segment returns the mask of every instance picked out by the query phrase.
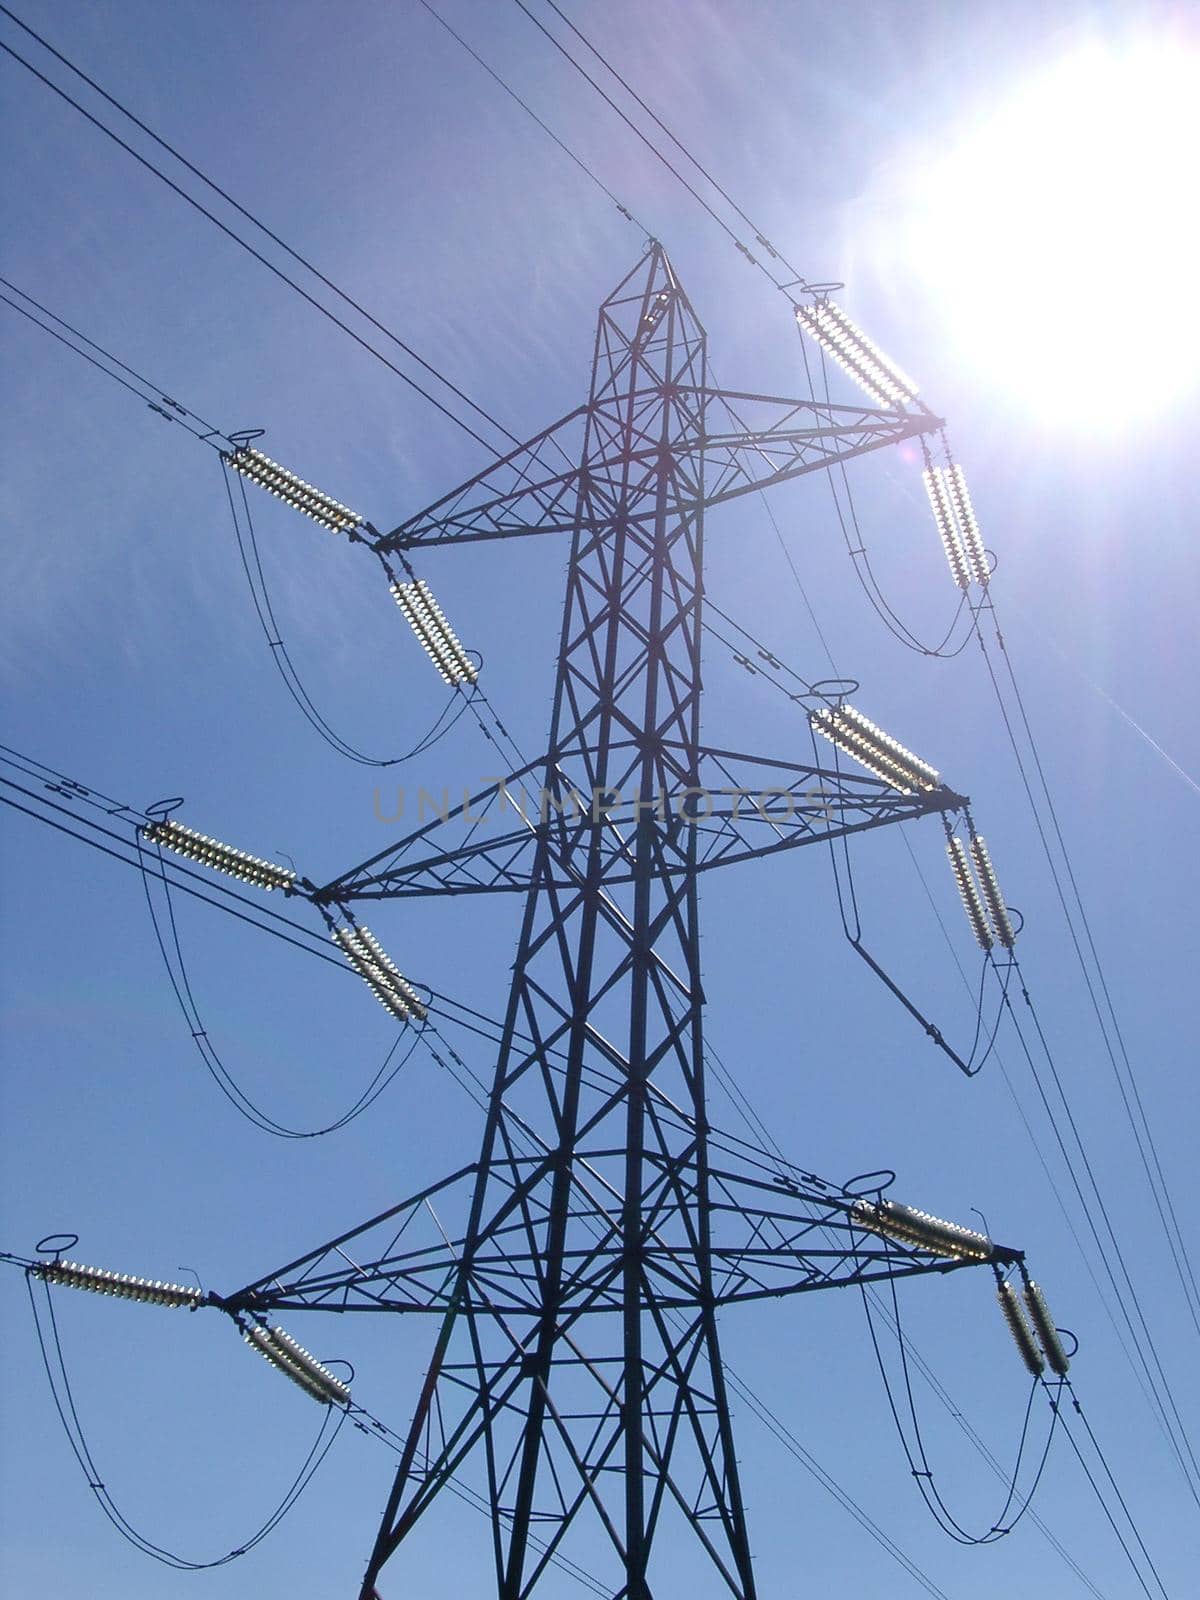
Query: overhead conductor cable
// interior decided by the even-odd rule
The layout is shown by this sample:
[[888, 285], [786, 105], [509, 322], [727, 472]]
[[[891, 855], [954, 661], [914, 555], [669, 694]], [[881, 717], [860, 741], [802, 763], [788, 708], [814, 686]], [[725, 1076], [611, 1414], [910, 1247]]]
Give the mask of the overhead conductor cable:
[[330, 531], [348, 533], [363, 524], [364, 519], [357, 513], [311, 485], [252, 446], [246, 445], [222, 456], [226, 463], [244, 477], [262, 487]]
[[903, 406], [917, 398], [917, 386], [880, 351], [866, 335], [856, 327], [839, 307], [828, 301], [820, 301], [814, 304], [796, 307], [797, 321], [843, 368], [879, 406]]
[[390, 586], [391, 593], [420, 643], [446, 683], [452, 685], [477, 682], [478, 670], [467, 654], [424, 580], [416, 579], [409, 582], [393, 581]]
[[61, 1259], [36, 1264], [31, 1270], [33, 1275], [47, 1282], [160, 1306], [198, 1308], [207, 1298], [199, 1288], [156, 1281]]
[[291, 890], [296, 878], [295, 871], [247, 853], [203, 835], [172, 818], [149, 821], [141, 830], [145, 838], [178, 854], [259, 888]]

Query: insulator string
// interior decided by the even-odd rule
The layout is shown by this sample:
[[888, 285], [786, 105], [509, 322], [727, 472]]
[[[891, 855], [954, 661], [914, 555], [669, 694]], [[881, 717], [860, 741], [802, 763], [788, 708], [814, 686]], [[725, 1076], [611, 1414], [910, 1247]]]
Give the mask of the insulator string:
[[265, 578], [244, 479], [239, 476], [238, 483], [245, 525], [245, 534], [233, 494], [228, 467], [222, 457], [222, 472], [241, 563], [261, 627], [270, 649], [271, 657], [289, 693], [308, 722], [327, 743], [346, 759], [368, 767], [388, 768], [410, 760], [431, 748], [453, 727], [465, 708], [461, 701], [456, 707], [454, 697], [449, 698], [430, 730], [409, 750], [398, 756], [384, 758], [365, 755], [338, 735], [316, 708], [296, 670], [275, 616]]
[[[182, 949], [169, 879], [166, 875], [161, 848], [157, 847], [161, 872], [155, 875], [162, 886], [172, 959], [151, 891], [151, 874], [142, 871], [143, 887], [154, 934], [173, 992], [197, 1050], [211, 1078], [236, 1111], [261, 1130], [275, 1137], [298, 1140], [318, 1138], [341, 1130], [372, 1106], [408, 1063], [418, 1040], [415, 1036], [398, 1060], [394, 1059], [404, 1039], [404, 1031], [399, 1031], [380, 1066], [349, 1109], [328, 1124], [310, 1129], [296, 1129], [279, 1122], [260, 1107], [239, 1087], [211, 1040], [196, 1003]], [[140, 834], [136, 835], [139, 858], [144, 854]]]

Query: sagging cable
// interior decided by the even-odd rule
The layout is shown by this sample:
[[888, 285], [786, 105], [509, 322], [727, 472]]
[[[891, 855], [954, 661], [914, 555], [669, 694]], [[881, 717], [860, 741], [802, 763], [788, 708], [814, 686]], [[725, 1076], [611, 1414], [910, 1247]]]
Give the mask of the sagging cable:
[[140, 830], [146, 839], [185, 857], [259, 888], [267, 890], [281, 889], [288, 893], [293, 889], [297, 874], [294, 870], [254, 856], [204, 835], [172, 818], [151, 820]]
[[286, 1375], [319, 1404], [347, 1407], [351, 1398], [349, 1388], [287, 1333], [277, 1326], [264, 1326], [257, 1323], [246, 1323], [242, 1328], [244, 1339], [269, 1362]]
[[330, 531], [349, 533], [364, 525], [364, 519], [357, 513], [313, 486], [251, 445], [243, 445], [233, 451], [223, 454], [223, 460], [242, 476], [266, 490]]
[[851, 1208], [851, 1219], [861, 1228], [931, 1254], [957, 1259], [985, 1262], [992, 1260], [996, 1250], [991, 1240], [978, 1232], [888, 1199], [875, 1202], [859, 1198]]
[[926, 1017], [863, 945], [860, 938], [850, 936], [847, 930], [848, 941], [851, 947], [924, 1030], [937, 1047], [943, 1051], [967, 1077], [974, 1076], [980, 1069], [982, 1062], [975, 1065], [965, 1059], [947, 1042], [940, 1029]]
[[[194, 1560], [167, 1549], [145, 1536], [130, 1522], [111, 1497], [82, 1429], [68, 1374], [54, 1308], [54, 1299], [42, 1273], [27, 1272], [27, 1283], [39, 1349], [56, 1409], [69, 1445], [100, 1508], [117, 1532], [142, 1554], [177, 1571], [194, 1571], [218, 1568], [244, 1556], [277, 1527], [312, 1479], [349, 1414], [346, 1408], [325, 1407], [316, 1440], [279, 1504], [251, 1536], [242, 1540], [223, 1554], [207, 1560]], [[44, 1281], [46, 1322], [44, 1326], [32, 1283], [35, 1276]]]
[[[975, 1546], [989, 1545], [1010, 1534], [1030, 1509], [1046, 1465], [1057, 1419], [1053, 1413], [1041, 1455], [1025, 1495], [1016, 1510], [1012, 1511], [1025, 1454], [1037, 1384], [1030, 1385], [1015, 1460], [1003, 1505], [989, 1527], [981, 1534], [972, 1533], [958, 1520], [939, 1491], [926, 1449], [919, 1421], [909, 1367], [909, 1354], [916, 1355], [901, 1325], [895, 1278], [890, 1281], [892, 1305], [891, 1325], [896, 1335], [904, 1390], [912, 1432], [910, 1438], [901, 1419], [900, 1411], [875, 1329], [868, 1287], [861, 1285], [870, 1338], [890, 1410], [907, 1462], [925, 1505], [942, 1532], [959, 1544]], [[1008, 1476], [989, 1453], [983, 1453], [1003, 1481]]]
[[826, 300], [795, 308], [799, 326], [828, 352], [878, 405], [903, 407], [917, 398], [917, 386], [832, 302]]
[[45, 1282], [160, 1306], [196, 1310], [206, 1302], [206, 1295], [199, 1288], [151, 1280], [59, 1258], [34, 1264], [29, 1271]]

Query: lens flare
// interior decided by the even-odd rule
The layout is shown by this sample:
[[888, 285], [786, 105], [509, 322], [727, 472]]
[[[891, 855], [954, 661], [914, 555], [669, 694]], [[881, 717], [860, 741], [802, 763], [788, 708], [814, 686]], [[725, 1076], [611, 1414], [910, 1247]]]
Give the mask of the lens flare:
[[982, 384], [1010, 390], [1038, 418], [1102, 429], [1161, 414], [1195, 382], [1200, 346], [1200, 225], [1192, 202], [1194, 153], [1200, 144], [1200, 47], [1164, 36], [1154, 41], [1090, 42], [1023, 82], [1010, 97], [946, 130], [949, 154], [922, 162], [903, 214], [903, 254], [938, 306], [957, 351]]

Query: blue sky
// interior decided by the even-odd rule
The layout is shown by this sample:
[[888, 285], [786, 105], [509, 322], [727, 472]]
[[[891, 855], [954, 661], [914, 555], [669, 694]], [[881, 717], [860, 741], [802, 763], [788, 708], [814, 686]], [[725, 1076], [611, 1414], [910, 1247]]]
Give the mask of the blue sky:
[[[1114, 710], [1113, 699], [1195, 779], [1197, 549], [1190, 510], [1197, 391], [1079, 426], [1040, 402], [1061, 375], [1031, 346], [1024, 396], [963, 351], [930, 274], [896, 247], [896, 216], [991, 105], [1084, 36], [1161, 30], [1167, 11], [1024, 5], [615, 4], [571, 7], [671, 126], [808, 277], [846, 279], [842, 302], [948, 418], [998, 570], [995, 598], [1168, 1183], [1183, 1202], [1197, 1133], [1191, 1026], [1197, 790]], [[26, 5], [24, 17], [519, 435], [585, 397], [596, 307], [640, 255], [644, 239], [417, 6], [125, 4]], [[194, 826], [327, 879], [383, 845], [372, 771], [345, 764], [304, 725], [274, 673], [241, 574], [214, 456], [1, 306], [8, 398], [3, 425], [9, 582], [0, 598], [6, 742], [133, 805], [181, 793]], [[476, 1154], [477, 1113], [420, 1050], [370, 1114], [330, 1139], [284, 1145], [239, 1120], [203, 1073], [162, 972], [136, 874], [13, 815], [4, 828], [2, 1247], [24, 1253], [51, 1228], [78, 1230], [80, 1259], [229, 1290]], [[1077, 1387], [1171, 1594], [1186, 1593], [1198, 1514], [1130, 1372], [1020, 1116], [1063, 1181], [1017, 1042], [1002, 1031], [998, 1065], [964, 1082], [842, 941], [827, 859], [805, 851], [703, 885], [709, 1038], [794, 1161], [831, 1178], [892, 1166], [900, 1199], [967, 1222], [978, 1206], [999, 1238], [1024, 1247], [1059, 1319], [1080, 1335]], [[413, 513], [483, 465], [483, 451], [11, 61], [4, 60], [6, 275], [222, 428], [265, 426], [267, 451], [385, 526]], [[938, 661], [899, 646], [856, 584], [825, 483], [813, 476], [779, 492], [772, 507], [840, 670], [863, 684], [855, 702], [967, 792], [1025, 930], [1018, 952], [1185, 1420], [1198, 1415], [1192, 1325], [1166, 1250], [978, 649]], [[130, 1519], [159, 1542], [201, 1559], [243, 1540], [282, 1492], [316, 1430], [315, 1410], [246, 1351], [223, 1320], [61, 1295], [61, 1323], [77, 1397], [105, 1481]], [[41, 1372], [20, 1274], [0, 1281], [5, 1337], [1, 1571], [10, 1590], [76, 1597], [353, 1593], [391, 1478], [387, 1452], [346, 1429], [292, 1520], [245, 1560], [201, 1577], [165, 1572], [117, 1541], [70, 1460]], [[1086, 1593], [1034, 1527], [981, 1551], [948, 1544], [926, 1518], [891, 1427], [857, 1299], [830, 1293], [725, 1318], [726, 1353], [824, 1465], [948, 1594]], [[444, 11], [664, 243], [703, 323], [721, 384], [799, 396], [804, 376], [789, 308], [512, 6], [445, 2]], [[382, 1012], [357, 985], [191, 902], [179, 922], [197, 1000], [232, 1072], [282, 1120], [319, 1125], [355, 1098], [392, 1042]], [[365, 556], [267, 501], [255, 508], [276, 610], [313, 699], [350, 741], [387, 754], [411, 747], [441, 710], [440, 688]], [[419, 563], [465, 642], [483, 651], [488, 694], [525, 750], [545, 740], [566, 549], [550, 538], [429, 554]], [[921, 1592], [743, 1409], [736, 1419], [761, 1588], [887, 1596]], [[1026, 1389], [984, 1273], [908, 1286], [905, 1324], [973, 1425], [1003, 1460], [1014, 1453]], [[953, 1039], [971, 1029], [972, 1009], [902, 839], [888, 831], [855, 849], [869, 945]], [[852, 481], [874, 568], [890, 601], [923, 638], [941, 634], [956, 602], [914, 464], [897, 452], [862, 462]], [[709, 593], [802, 673], [819, 677], [828, 664], [761, 506], [748, 500], [712, 514]], [[517, 908], [403, 904], [371, 920], [404, 969], [497, 1015], [514, 949]], [[428, 1358], [423, 1327], [318, 1328], [304, 1318], [294, 1331], [319, 1354], [353, 1359], [362, 1403], [402, 1428]], [[706, 656], [707, 738], [802, 760], [808, 733], [786, 702], [714, 646]], [[1139, 1592], [1068, 1449], [1058, 1442], [1035, 1504], [1054, 1534], [1112, 1600]], [[487, 1583], [486, 1522], [445, 1496], [388, 1577], [433, 1598]], [[991, 1524], [998, 1487], [928, 1396], [922, 1402], [939, 1477], [971, 1524]], [[397, 786], [477, 787], [495, 758], [466, 719], [433, 752], [381, 779], [385, 812]], [[976, 971], [936, 824], [907, 831], [960, 961]], [[454, 1044], [486, 1076], [487, 1048], [463, 1035]], [[1030, 241], [1030, 277], [1054, 274]], [[43, 61], [2, 19], [0, 38]]]

